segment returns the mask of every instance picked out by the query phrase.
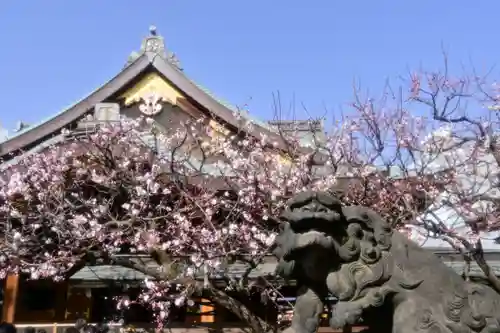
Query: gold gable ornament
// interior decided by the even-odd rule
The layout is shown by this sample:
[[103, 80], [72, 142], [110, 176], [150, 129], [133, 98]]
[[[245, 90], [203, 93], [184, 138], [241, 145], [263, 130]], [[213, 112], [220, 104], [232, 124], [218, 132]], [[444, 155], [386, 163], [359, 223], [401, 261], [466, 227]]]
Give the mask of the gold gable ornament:
[[162, 110], [163, 106], [161, 102], [164, 98], [156, 92], [152, 92], [147, 95], [141, 97], [143, 103], [139, 104], [139, 109], [144, 115], [149, 116], [153, 116], [159, 114]]
[[176, 105], [178, 99], [184, 96], [173, 87], [157, 73], [150, 73], [141, 79], [138, 83], [122, 94], [120, 98], [124, 99], [124, 105], [129, 106], [135, 103], [139, 103], [139, 108], [140, 112], [147, 116], [153, 116], [159, 114], [163, 109], [163, 103], [168, 103], [174, 105]]

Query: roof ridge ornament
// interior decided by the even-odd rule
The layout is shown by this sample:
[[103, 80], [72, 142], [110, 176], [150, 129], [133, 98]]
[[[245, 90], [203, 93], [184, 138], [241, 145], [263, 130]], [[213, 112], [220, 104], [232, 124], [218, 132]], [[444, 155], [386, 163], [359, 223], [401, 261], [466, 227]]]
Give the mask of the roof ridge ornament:
[[181, 66], [180, 62], [175, 53], [167, 51], [165, 45], [164, 38], [158, 34], [156, 26], [153, 25], [149, 27], [149, 35], [143, 41], [139, 52], [136, 51], [132, 52], [128, 59], [126, 66], [130, 65], [134, 61], [142, 55], [146, 53], [151, 53], [160, 56], [179, 70], [181, 71], [183, 70]]
[[149, 28], [149, 29], [151, 36], [156, 36], [157, 34], [157, 30], [156, 26], [152, 25]]

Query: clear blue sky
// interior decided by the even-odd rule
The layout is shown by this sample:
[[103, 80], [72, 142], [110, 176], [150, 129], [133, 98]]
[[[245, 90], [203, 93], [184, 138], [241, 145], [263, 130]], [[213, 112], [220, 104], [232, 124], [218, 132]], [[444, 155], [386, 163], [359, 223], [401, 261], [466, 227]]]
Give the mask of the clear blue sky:
[[363, 87], [370, 88], [373, 93], [380, 92], [385, 80], [422, 65], [433, 70], [442, 64], [441, 47], [442, 42], [450, 56], [452, 68], [458, 69], [472, 60], [475, 66], [485, 70], [496, 63], [499, 57], [498, 28], [499, 1], [488, 0], [474, 1], [450, 1], [352, 0], [348, 1], [320, 0], [299, 1], [295, 0], [210, 1], [194, 0], [105, 1], [101, 0], [70, 1], [62, 0], [26, 1], [19, 0], [0, 2], [0, 97], [2, 101], [0, 120], [4, 127], [12, 128], [18, 120], [36, 123], [58, 112], [106, 81], [120, 71], [131, 51], [138, 49], [151, 24], [156, 25], [172, 51], [176, 52], [189, 76], [225, 99], [237, 105], [249, 104], [251, 112], [264, 119], [272, 117], [272, 93], [280, 91], [285, 110], [295, 96], [296, 104], [304, 103], [312, 115], [322, 115], [326, 109], [333, 113], [352, 99], [352, 79], [360, 79]]

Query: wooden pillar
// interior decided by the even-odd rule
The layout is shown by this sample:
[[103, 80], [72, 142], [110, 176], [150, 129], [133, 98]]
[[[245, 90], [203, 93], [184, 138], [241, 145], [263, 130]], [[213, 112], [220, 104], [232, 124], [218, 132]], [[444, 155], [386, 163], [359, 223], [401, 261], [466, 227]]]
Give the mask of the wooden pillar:
[[19, 274], [9, 274], [5, 280], [4, 291], [4, 298], [3, 309], [2, 320], [9, 323], [14, 323], [16, 306], [17, 302], [18, 294]]
[[65, 319], [66, 315], [67, 295], [68, 285], [67, 281], [63, 281], [56, 284], [56, 296], [55, 319], [56, 322], [63, 322]]
[[67, 286], [67, 296], [66, 301], [65, 314], [64, 319], [68, 321], [72, 321], [81, 318], [85, 318], [86, 320], [90, 320], [90, 314], [92, 302], [92, 294], [90, 288], [83, 288]]
[[215, 313], [214, 315], [215, 305], [211, 301], [207, 299], [202, 298], [196, 300], [197, 305], [197, 309], [193, 311], [193, 309], [188, 309], [186, 314], [185, 323], [190, 324], [211, 323], [215, 323]]
[[214, 306], [212, 302], [210, 300], [206, 299], [201, 299], [200, 310], [201, 314], [201, 318], [200, 319], [202, 323], [214, 323], [215, 321], [215, 316], [213, 312], [214, 310]]

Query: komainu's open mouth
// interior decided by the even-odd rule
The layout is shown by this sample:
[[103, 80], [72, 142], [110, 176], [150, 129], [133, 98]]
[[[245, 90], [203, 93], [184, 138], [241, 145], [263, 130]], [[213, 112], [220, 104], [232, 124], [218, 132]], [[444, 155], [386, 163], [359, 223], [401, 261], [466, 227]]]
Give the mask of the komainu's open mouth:
[[344, 233], [341, 229], [343, 220], [342, 208], [339, 200], [327, 193], [319, 192], [303, 192], [290, 199], [287, 205], [289, 207], [281, 214], [281, 219], [284, 223], [284, 228], [276, 239], [276, 247], [272, 252], [279, 258], [285, 260], [294, 260], [294, 257], [304, 250], [313, 247], [329, 250], [338, 250], [338, 245], [334, 237]]
[[327, 236], [325, 233], [315, 230], [311, 230], [303, 233], [296, 233], [293, 246], [289, 250], [284, 253], [283, 258], [285, 260], [293, 260], [295, 255], [305, 249], [313, 247], [321, 248], [326, 249], [336, 249], [337, 245], [335, 241], [331, 236]]

